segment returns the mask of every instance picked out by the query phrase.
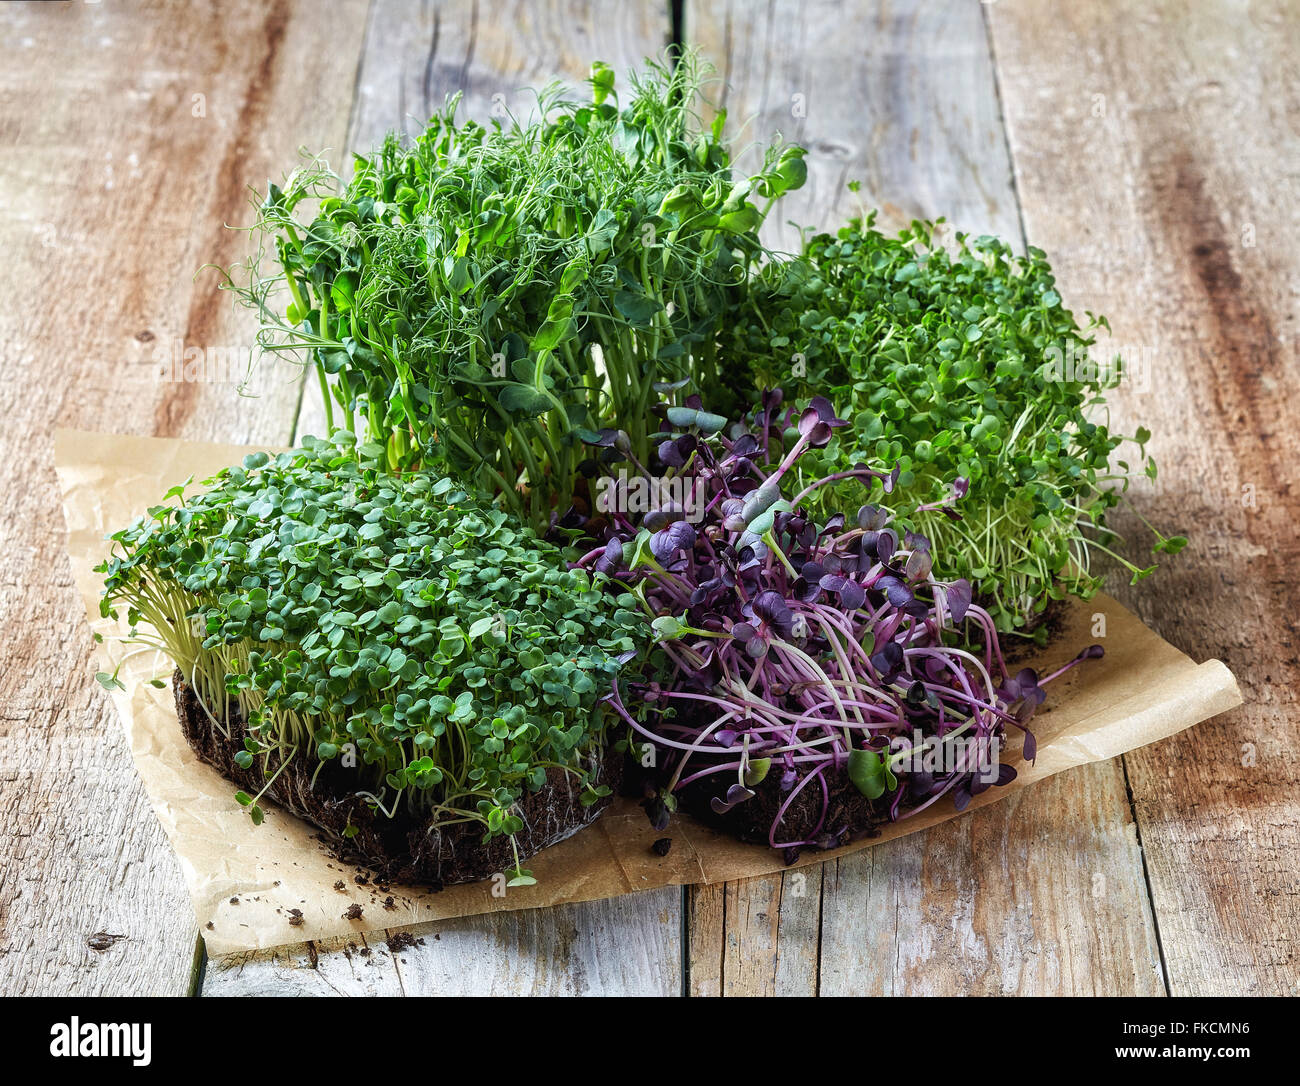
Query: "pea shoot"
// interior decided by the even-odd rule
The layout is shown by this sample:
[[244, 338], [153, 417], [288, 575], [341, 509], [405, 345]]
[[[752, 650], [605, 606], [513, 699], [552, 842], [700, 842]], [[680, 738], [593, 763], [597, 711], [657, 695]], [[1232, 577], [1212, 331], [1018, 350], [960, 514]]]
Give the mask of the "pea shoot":
[[645, 426], [657, 382], [691, 378], [699, 388], [723, 384], [716, 335], [762, 252], [757, 232], [773, 202], [806, 179], [802, 148], [771, 146], [757, 174], [733, 180], [721, 113], [707, 128], [695, 111], [704, 72], [690, 54], [671, 67], [649, 61], [621, 101], [608, 65], [592, 65], [589, 102], [577, 102], [555, 85], [540, 92], [535, 120], [495, 119], [489, 127], [458, 119], [456, 96], [409, 145], [391, 135], [374, 154], [356, 158], [354, 176], [345, 187], [317, 160], [269, 190], [253, 232], [261, 244], [245, 268], [233, 270], [227, 285], [260, 314], [262, 347], [310, 362], [317, 373], [329, 422], [383, 446], [394, 470], [430, 462], [494, 495], [541, 532], [568, 509], [583, 448], [578, 435], [612, 423], [623, 428], [642, 461], [650, 451]]

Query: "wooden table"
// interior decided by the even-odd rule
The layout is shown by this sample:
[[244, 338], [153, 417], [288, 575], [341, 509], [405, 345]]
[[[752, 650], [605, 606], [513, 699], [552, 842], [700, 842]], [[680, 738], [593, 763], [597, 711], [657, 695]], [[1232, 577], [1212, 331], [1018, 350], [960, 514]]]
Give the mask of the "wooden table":
[[[0, 991], [7, 993], [1080, 993], [1295, 993], [1300, 975], [1300, 820], [1297, 803], [1297, 573], [1300, 245], [1300, 10], [1295, 3], [910, 0], [853, 4], [814, 0], [685, 0], [676, 26], [668, 4], [361, 0], [182, 4], [87, 2], [0, 5], [0, 297], [3, 670], [0, 674]], [[456, 88], [479, 118], [555, 73], [577, 82], [595, 57], [625, 69], [675, 38], [699, 46], [720, 71], [719, 101], [758, 138], [777, 130], [809, 149], [810, 182], [786, 208], [799, 221], [832, 227], [856, 205], [843, 183], [855, 177], [887, 225], [946, 214], [959, 228], [1031, 241], [1051, 254], [1069, 305], [1109, 315], [1117, 344], [1149, 361], [1150, 382], [1118, 394], [1114, 414], [1122, 427], [1150, 426], [1162, 475], [1132, 496], [1141, 512], [1192, 537], [1185, 555], [1133, 590], [1116, 577], [1110, 590], [1192, 657], [1221, 656], [1239, 676], [1247, 706], [1122, 759], [1073, 770], [971, 816], [798, 874], [439, 924], [394, 954], [382, 938], [306, 944], [267, 954], [205, 961], [177, 863], [148, 807], [108, 699], [91, 679], [89, 633], [72, 587], [51, 463], [55, 425], [211, 440], [286, 443], [312, 423], [296, 382], [241, 400], [232, 385], [142, 381], [157, 344], [248, 345], [252, 331], [199, 265], [243, 258], [251, 192], [293, 165], [297, 147], [366, 150], [389, 127], [413, 127]]]

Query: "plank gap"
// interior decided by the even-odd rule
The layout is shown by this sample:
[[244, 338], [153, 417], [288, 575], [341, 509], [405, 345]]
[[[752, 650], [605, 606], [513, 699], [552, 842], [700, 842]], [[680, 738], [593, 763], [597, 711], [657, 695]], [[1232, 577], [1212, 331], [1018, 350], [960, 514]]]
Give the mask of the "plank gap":
[[1159, 918], [1143, 839], [1142, 824], [1138, 811], [1130, 778], [1127, 756], [1121, 756], [1119, 760], [1122, 770], [1127, 800], [1135, 830], [1136, 842], [1154, 937], [1160, 967], [1161, 977], [1166, 996], [1171, 996], [1169, 972], [1166, 961]]
[[997, 111], [997, 125], [1009, 166], [1009, 184], [1019, 230], [1019, 240], [1022, 252], [1028, 249], [1029, 242], [1016, 173], [1016, 161], [1012, 149], [1006, 119], [997, 54], [988, 11], [988, 3], [981, 2], [979, 6], [991, 71], [991, 80]]

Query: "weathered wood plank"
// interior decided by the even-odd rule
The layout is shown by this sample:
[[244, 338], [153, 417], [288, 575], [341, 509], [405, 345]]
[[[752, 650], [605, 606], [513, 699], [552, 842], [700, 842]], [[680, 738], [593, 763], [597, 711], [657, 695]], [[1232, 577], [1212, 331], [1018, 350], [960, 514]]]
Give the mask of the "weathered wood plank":
[[[616, 900], [467, 918], [411, 931], [421, 941], [405, 947], [394, 963], [382, 944], [364, 960], [348, 944], [299, 946], [278, 953], [210, 963], [203, 994], [242, 994], [258, 991], [312, 991], [369, 992], [381, 981], [407, 994], [678, 994], [681, 990], [681, 890], [671, 887]], [[651, 0], [608, 7], [586, 0], [484, 5], [474, 0], [413, 4], [376, 0], [371, 13], [347, 151], [364, 151], [378, 143], [389, 130], [416, 132], [450, 92], [464, 91], [460, 115], [485, 121], [502, 108], [526, 115], [531, 100], [521, 89], [557, 77], [578, 86], [595, 58], [607, 61], [622, 75], [662, 50], [669, 39], [668, 7]], [[325, 418], [314, 386], [308, 388], [299, 420], [297, 435], [322, 432]], [[302, 970], [305, 963], [328, 974], [327, 982]], [[395, 983], [385, 968], [400, 975]]]
[[[1151, 522], [1191, 537], [1189, 549], [1137, 589], [1116, 582], [1113, 593], [1180, 648], [1196, 657], [1220, 656], [1238, 675], [1247, 706], [1126, 757], [1172, 994], [1295, 994], [1300, 973], [1300, 885], [1293, 860], [1300, 850], [1296, 719], [1300, 683], [1294, 581], [1300, 550], [1295, 527], [1300, 501], [1292, 482], [1300, 452], [1296, 301], [1300, 280], [1300, 141], [1295, 126], [1300, 80], [1300, 20], [1293, 4], [1161, 3], [997, 4], [988, 9], [1026, 225], [1036, 242], [1052, 253], [1067, 299], [1110, 316], [1116, 342], [1139, 365], [1116, 399], [1115, 420], [1122, 430], [1144, 423], [1154, 432], [1162, 485], [1137, 489], [1132, 501]], [[1141, 528], [1130, 516], [1124, 526], [1137, 538]]]
[[[687, 0], [684, 36], [714, 64], [719, 82], [710, 93], [715, 105], [728, 110], [728, 126], [736, 147], [769, 142], [775, 133], [808, 149], [809, 180], [804, 188], [786, 197], [763, 235], [770, 246], [796, 250], [799, 235], [785, 220], [827, 229], [863, 208], [879, 208], [881, 229], [900, 228], [912, 219], [943, 215], [964, 230], [1018, 238], [1019, 224], [988, 49], [977, 4], [920, 2], [852, 4], [836, 0], [775, 0], [763, 6], [737, 0]], [[758, 164], [754, 148], [738, 159], [743, 170]], [[852, 179], [861, 182], [860, 194], [850, 193], [845, 186]]]
[[[351, 85], [357, 58], [344, 43], [359, 35], [364, 2], [338, 4], [326, 25], [310, 3], [283, 1], [264, 6], [5, 4], [0, 14], [0, 224], [4, 305], [0, 313], [0, 412], [0, 484], [8, 502], [0, 530], [0, 580], [6, 631], [0, 709], [0, 992], [7, 994], [183, 993], [191, 986], [196, 932], [180, 871], [137, 781], [113, 708], [89, 669], [90, 638], [63, 551], [63, 524], [52, 464], [55, 425], [228, 440], [284, 441], [290, 433], [297, 393], [292, 371], [257, 399], [243, 400], [223, 369], [233, 348], [252, 341], [249, 324], [232, 318], [211, 274], [193, 278], [200, 264], [239, 257], [243, 241], [223, 227], [245, 220], [246, 185], [262, 183], [302, 140], [341, 140], [347, 123], [347, 101], [316, 92], [320, 86]], [[160, 381], [153, 351], [197, 347], [210, 367], [191, 382]]]
[[816, 866], [786, 874], [690, 888], [690, 994], [698, 996], [729, 995], [818, 995], [819, 980], [818, 948], [825, 866]]
[[592, 60], [603, 59], [624, 76], [647, 56], [660, 55], [671, 38], [667, 5], [648, 0], [604, 6], [587, 0], [511, 0], [491, 4], [476, 0], [419, 0], [416, 4], [399, 0], [376, 0], [369, 29], [349, 142], [350, 149], [369, 149], [393, 129], [411, 135], [422, 131], [430, 115], [455, 91], [463, 92], [463, 114], [485, 122], [491, 116], [527, 116], [535, 102], [531, 91], [556, 78], [575, 86], [587, 77]]
[[[529, 910], [458, 919], [385, 934], [284, 947], [272, 952], [231, 956], [210, 961], [202, 994], [210, 996], [275, 995], [635, 995], [664, 996], [680, 994], [682, 985], [679, 928], [679, 891], [664, 895], [641, 894], [551, 909]], [[658, 909], [648, 912], [642, 900], [657, 897]]]
[[[1086, 766], [1050, 778], [1027, 791], [928, 833], [827, 865], [822, 911], [820, 995], [975, 994], [1164, 995], [1158, 948], [1150, 937], [1151, 919], [1122, 773], [1089, 773]], [[897, 917], [897, 923], [880, 923], [880, 917]]]
[[[808, 921], [803, 903], [794, 922], [771, 924], [771, 901], [788, 908], [790, 874], [691, 890], [691, 989], [703, 993], [804, 992], [812, 979], [819, 992], [961, 993], [999, 990], [1132, 993], [1161, 990], [1156, 935], [1142, 883], [1141, 855], [1134, 835], [1119, 762], [1086, 767], [1026, 794], [1013, 805], [1018, 826], [1063, 826], [1060, 810], [1085, 811], [1104, 832], [1094, 839], [1063, 829], [1041, 837], [1023, 854], [1002, 806], [846, 858], [823, 871], [819, 921]], [[861, 206], [880, 208], [882, 229], [944, 214], [957, 230], [1001, 235], [1023, 243], [990, 53], [979, 5], [919, 3], [862, 6], [778, 0], [762, 9], [725, 0], [690, 1], [686, 13], [686, 39], [702, 48], [729, 86], [722, 101], [733, 124], [758, 115], [748, 131], [764, 139], [775, 129], [809, 149], [809, 182], [781, 216], [830, 230], [859, 207], [844, 183], [859, 179]], [[1127, 925], [1105, 945], [1061, 903], [1088, 900], [1097, 874], [1105, 879], [1108, 916]], [[793, 247], [797, 234], [788, 229], [768, 234], [769, 243]], [[818, 969], [787, 968], [791, 962], [818, 961]], [[1010, 947], [1027, 958], [1017, 972]], [[1020, 871], [1014, 880], [992, 875]]]

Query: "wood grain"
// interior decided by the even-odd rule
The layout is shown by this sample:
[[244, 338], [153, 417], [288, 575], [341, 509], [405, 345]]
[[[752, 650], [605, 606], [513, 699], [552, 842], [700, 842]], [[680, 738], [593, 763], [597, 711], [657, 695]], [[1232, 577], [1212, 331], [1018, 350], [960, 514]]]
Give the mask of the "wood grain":
[[[335, 4], [327, 26], [310, 3], [282, 1], [263, 6], [187, 5], [183, 14], [164, 4], [5, 4], [0, 12], [0, 234], [4, 305], [0, 312], [0, 412], [0, 484], [7, 502], [0, 528], [0, 612], [6, 632], [0, 690], [0, 805], [4, 862], [0, 870], [0, 992], [7, 994], [185, 993], [193, 982], [196, 931], [180, 871], [136, 779], [113, 708], [89, 668], [90, 638], [64, 553], [62, 518], [51, 461], [55, 425], [235, 441], [288, 439], [297, 398], [296, 371], [279, 375], [258, 399], [243, 399], [219, 366], [252, 335], [248, 322], [233, 320], [211, 274], [194, 277], [202, 263], [241, 257], [242, 240], [224, 227], [246, 220], [247, 185], [263, 185], [275, 166], [291, 160], [300, 141], [338, 141], [345, 132], [350, 94], [330, 96], [323, 87], [351, 87], [357, 57], [345, 43], [360, 36], [364, 2]], [[161, 381], [152, 354], [175, 344], [199, 348], [217, 367], [191, 383]]]
[[[654, 2], [622, 3], [613, 7], [575, 0], [484, 5], [474, 0], [413, 4], [376, 0], [371, 11], [348, 150], [366, 151], [391, 131], [420, 132], [429, 114], [457, 89], [465, 93], [458, 115], [486, 122], [503, 108], [526, 116], [530, 98], [519, 89], [558, 77], [577, 88], [597, 57], [615, 66], [625, 87], [627, 72], [663, 49], [669, 35], [667, 7]], [[405, 994], [678, 994], [681, 990], [681, 889], [669, 887], [616, 900], [476, 917], [411, 930], [421, 942], [405, 948], [394, 967], [401, 974], [399, 987]], [[242, 960], [232, 972], [213, 962], [204, 985], [204, 994], [239, 994], [250, 991], [319, 990], [322, 982], [301, 972], [303, 962], [325, 971], [339, 991], [367, 993], [384, 958], [378, 952], [362, 966], [350, 946], [318, 944]], [[323, 432], [324, 414], [315, 389], [306, 390], [297, 435]]]
[[[204, 996], [283, 995], [630, 995], [663, 996], [680, 994], [682, 984], [679, 928], [679, 892], [663, 895], [641, 894], [577, 905], [464, 918], [361, 938], [321, 941], [253, 954], [232, 955], [209, 963], [203, 989]], [[643, 900], [658, 896], [658, 912], [648, 912]]]
[[[756, 147], [779, 135], [808, 149], [809, 180], [803, 188], [784, 199], [763, 233], [769, 246], [796, 249], [799, 235], [786, 220], [830, 230], [862, 208], [879, 208], [881, 229], [899, 229], [913, 218], [945, 215], [963, 230], [1017, 237], [1019, 222], [985, 34], [978, 4], [922, 2], [855, 4], [834, 0], [771, 0], [763, 5], [735, 0], [687, 0], [685, 35], [715, 66], [718, 82], [710, 93], [716, 105], [726, 109], [733, 145], [752, 149], [739, 157], [741, 168], [752, 169], [758, 162]], [[854, 179], [862, 185], [857, 196], [844, 187]]]
[[615, 67], [625, 88], [627, 73], [647, 56], [660, 56], [671, 38], [667, 5], [648, 0], [604, 6], [589, 0], [509, 0], [490, 4], [480, 0], [376, 0], [372, 12], [349, 142], [350, 149], [363, 150], [375, 145], [390, 129], [413, 135], [423, 131], [430, 114], [442, 107], [448, 95], [459, 91], [464, 95], [462, 115], [482, 121], [511, 114], [526, 118], [534, 102], [532, 91], [556, 78], [575, 88], [587, 77], [591, 63], [600, 58]]
[[[1130, 994], [1162, 991], [1159, 952], [1119, 762], [1083, 767], [991, 810], [855, 854], [824, 869], [817, 901], [790, 897], [791, 874], [690, 890], [691, 991], [702, 993], [960, 994], [1005, 991]], [[781, 126], [787, 138], [808, 147], [809, 183], [782, 215], [832, 230], [856, 208], [844, 182], [860, 179], [862, 203], [880, 208], [882, 229], [945, 214], [956, 229], [1023, 240], [988, 42], [979, 5], [911, 3], [872, 6], [774, 1], [761, 9], [724, 0], [692, 1], [687, 7], [686, 37], [704, 50], [728, 84], [724, 100], [731, 122], [756, 115], [755, 136]], [[1108, 920], [1124, 925], [1101, 938], [1064, 905], [1089, 900], [1097, 877], [1104, 879]], [[1074, 830], [1075, 821], [1083, 812], [1101, 832], [1095, 840]], [[1023, 826], [1054, 827], [1025, 847]], [[799, 94], [807, 108], [802, 120], [789, 113]]]
[[1133, 823], [1121, 773], [1081, 767], [1052, 777], [1025, 791], [923, 835], [916, 848], [877, 847], [827, 866], [822, 904], [820, 988], [821, 995], [918, 995], [962, 993], [976, 995], [1164, 995], [1165, 989]]
[[[1057, 7], [1002, 2], [988, 9], [1025, 220], [1034, 241], [1053, 254], [1066, 299], [1110, 316], [1116, 348], [1144, 361], [1115, 400], [1118, 427], [1149, 426], [1161, 470], [1159, 488], [1139, 487], [1132, 502], [1152, 522], [1192, 538], [1186, 552], [1136, 589], [1116, 581], [1113, 594], [1193, 657], [1220, 656], [1238, 676], [1247, 706], [1126, 758], [1173, 994], [1296, 994], [1300, 967], [1300, 816], [1297, 812], [1297, 690], [1300, 686], [1295, 587], [1299, 501], [1294, 485], [1300, 438], [1294, 423], [1300, 388], [1297, 342], [1300, 277], [1300, 30], [1294, 5], [1162, 2], [1148, 4], [1086, 3]], [[1142, 531], [1130, 516], [1124, 526], [1136, 540]]]
[[781, 875], [741, 880], [712, 887], [688, 887], [690, 898], [690, 994], [695, 996], [768, 995], [817, 995], [819, 986], [819, 930], [822, 920], [823, 876], [829, 865], [822, 865]]

